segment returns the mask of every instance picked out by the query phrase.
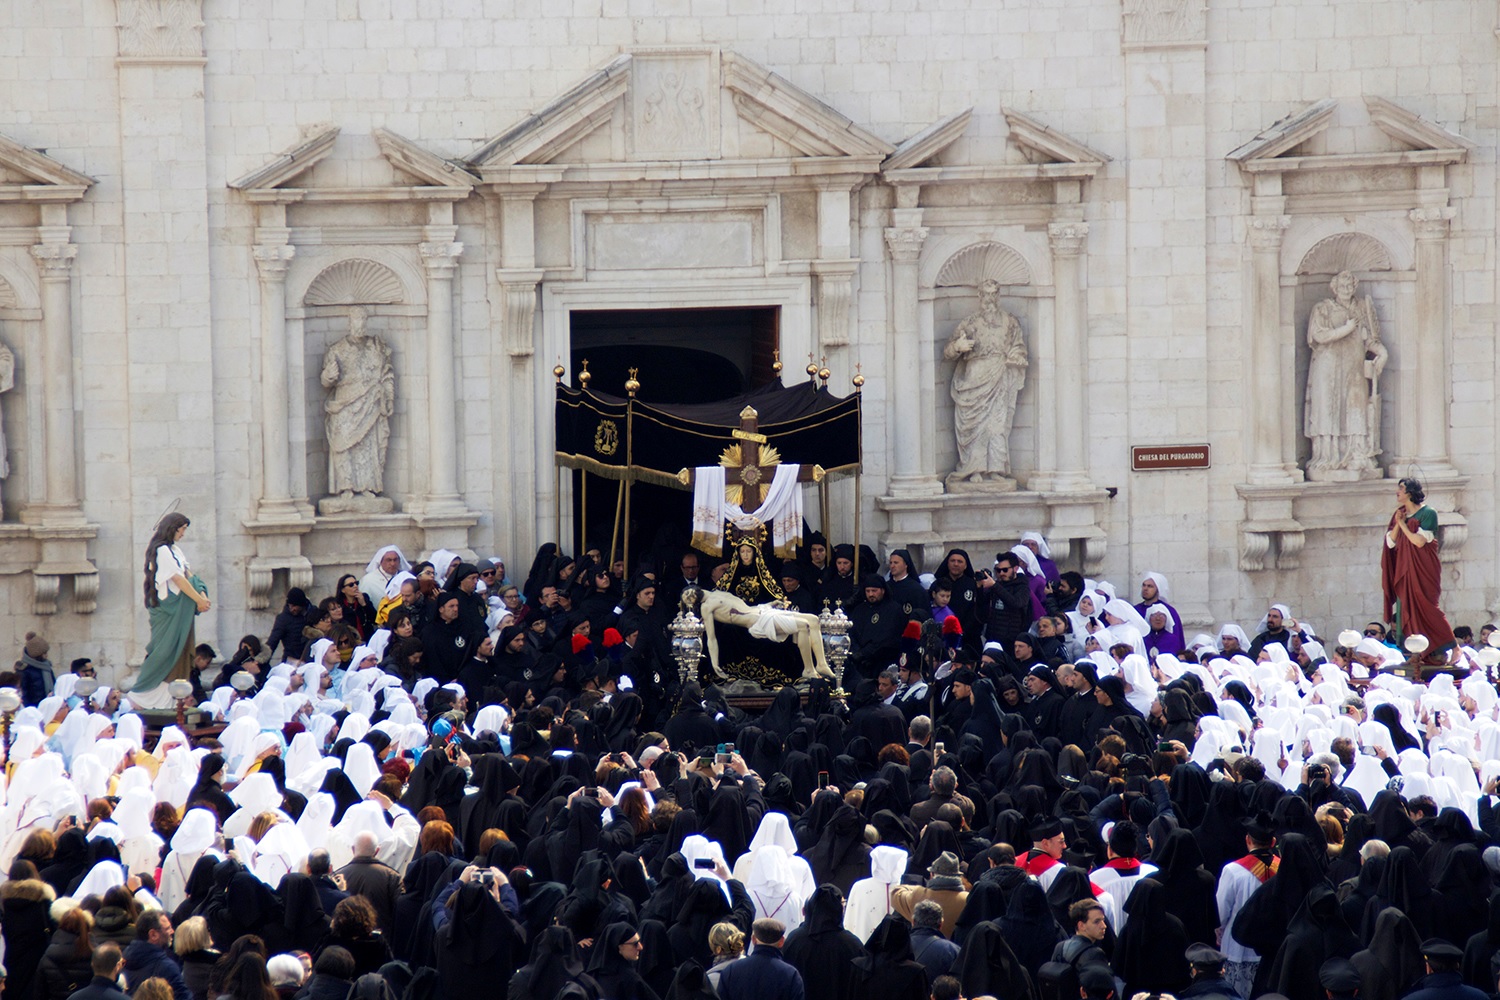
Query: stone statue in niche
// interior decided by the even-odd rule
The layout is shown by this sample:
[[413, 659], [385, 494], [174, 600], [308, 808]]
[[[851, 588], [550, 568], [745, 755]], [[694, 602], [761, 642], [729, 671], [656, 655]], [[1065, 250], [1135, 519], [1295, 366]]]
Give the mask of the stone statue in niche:
[[1313, 444], [1306, 471], [1309, 480], [1338, 482], [1381, 478], [1375, 459], [1380, 450], [1380, 400], [1378, 383], [1389, 356], [1380, 339], [1377, 317], [1370, 296], [1357, 297], [1358, 280], [1349, 271], [1342, 271], [1329, 282], [1334, 297], [1316, 303], [1308, 320], [1307, 340], [1312, 352], [1308, 368], [1305, 401], [1305, 435]]
[[329, 497], [319, 502], [320, 513], [389, 513], [395, 505], [382, 494], [390, 418], [394, 409], [395, 380], [389, 347], [367, 330], [368, 312], [363, 306], [349, 308], [349, 333], [327, 351], [320, 376], [321, 385], [332, 392], [324, 405], [326, 434], [329, 451]]
[[957, 361], [951, 384], [959, 465], [945, 480], [949, 492], [1015, 490], [1015, 480], [1010, 477], [1009, 441], [1019, 393], [1025, 381], [1028, 357], [1019, 321], [1000, 307], [998, 282], [988, 278], [979, 285], [980, 309], [959, 323], [943, 352], [944, 359]]

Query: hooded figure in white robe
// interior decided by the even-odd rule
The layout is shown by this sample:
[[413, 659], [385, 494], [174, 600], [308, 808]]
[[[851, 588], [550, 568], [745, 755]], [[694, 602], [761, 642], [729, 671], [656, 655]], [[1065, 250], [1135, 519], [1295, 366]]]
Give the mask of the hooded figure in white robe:
[[[385, 598], [387, 585], [396, 575], [410, 570], [410, 564], [397, 545], [387, 545], [378, 550], [367, 565], [366, 572], [361, 579], [360, 588], [373, 607], [378, 607], [379, 603]], [[398, 560], [396, 573], [387, 574], [381, 567], [381, 561], [387, 553], [394, 553]]]
[[888, 845], [874, 847], [870, 857], [871, 877], [856, 881], [851, 887], [845, 910], [844, 928], [862, 941], [867, 940], [877, 926], [894, 911], [891, 895], [895, 887], [900, 885], [910, 857], [906, 850]]

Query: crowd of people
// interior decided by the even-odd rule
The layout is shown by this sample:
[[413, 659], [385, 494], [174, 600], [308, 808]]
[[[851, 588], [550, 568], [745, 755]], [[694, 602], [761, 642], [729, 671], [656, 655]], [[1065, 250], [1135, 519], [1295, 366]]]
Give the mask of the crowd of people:
[[54, 670], [40, 635], [1, 682], [24, 699], [9, 728], [0, 834], [0, 985], [7, 1000], [507, 997], [511, 1000], [1065, 1000], [1115, 997], [1480, 1000], [1500, 984], [1500, 709], [1486, 624], [1440, 649], [1398, 646], [1384, 621], [1326, 632], [1271, 603], [1259, 624], [1188, 636], [1164, 575], [1148, 572], [1126, 591], [1057, 567], [1037, 532], [978, 569], [956, 548], [928, 575], [905, 548], [886, 558], [810, 534], [799, 561], [772, 565], [787, 604], [808, 612], [841, 601], [854, 625], [842, 693], [822, 679], [782, 687], [756, 712], [709, 671], [680, 681], [667, 627], [686, 588], [715, 586], [728, 567], [692, 549], [635, 570], [545, 544], [515, 583], [498, 557], [471, 563], [443, 549], [416, 564], [388, 545], [316, 603], [294, 588], [264, 637], [247, 635], [229, 657], [198, 645], [188, 676], [207, 726], [150, 731], [126, 694], [103, 684], [81, 697], [88, 659]]

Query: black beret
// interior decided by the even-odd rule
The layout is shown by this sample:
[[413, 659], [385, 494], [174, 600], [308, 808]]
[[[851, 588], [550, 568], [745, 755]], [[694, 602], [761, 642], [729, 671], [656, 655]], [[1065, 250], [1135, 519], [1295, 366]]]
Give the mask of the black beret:
[[1349, 960], [1335, 957], [1325, 961], [1319, 971], [1319, 983], [1333, 995], [1352, 995], [1361, 988], [1361, 977]]

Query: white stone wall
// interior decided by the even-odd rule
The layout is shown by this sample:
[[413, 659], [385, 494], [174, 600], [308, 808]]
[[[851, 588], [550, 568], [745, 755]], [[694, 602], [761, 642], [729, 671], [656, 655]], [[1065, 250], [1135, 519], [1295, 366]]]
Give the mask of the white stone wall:
[[[203, 0], [205, 66], [119, 64], [116, 0], [0, 4], [0, 132], [98, 180], [68, 216], [79, 253], [73, 274], [77, 424], [85, 514], [100, 530], [89, 551], [102, 575], [98, 612], [44, 620], [57, 660], [85, 653], [114, 664], [141, 657], [147, 632], [140, 599], [141, 542], [175, 498], [195, 522], [186, 544], [212, 588], [218, 610], [202, 624], [222, 649], [269, 619], [245, 611], [245, 568], [256, 547], [244, 530], [260, 490], [259, 290], [253, 257], [256, 210], [226, 184], [269, 161], [318, 124], [341, 128], [332, 156], [313, 169], [318, 185], [395, 183], [370, 134], [384, 126], [445, 157], [466, 155], [625, 50], [658, 45], [716, 45], [764, 65], [893, 145], [959, 109], [975, 108], [965, 134], [939, 157], [943, 165], [1022, 163], [1000, 111], [1013, 107], [1112, 159], [1085, 188], [1089, 474], [1094, 485], [1119, 488], [1103, 522], [1111, 541], [1103, 572], [1123, 588], [1147, 569], [1169, 573], [1191, 617], [1254, 621], [1274, 597], [1317, 624], [1378, 612], [1377, 530], [1310, 530], [1298, 570], [1245, 573], [1237, 567], [1250, 413], [1270, 402], [1246, 380], [1249, 183], [1225, 155], [1283, 116], [1323, 97], [1341, 101], [1335, 124], [1315, 139], [1313, 152], [1371, 151], [1394, 145], [1362, 115], [1361, 97], [1382, 96], [1474, 141], [1466, 162], [1447, 168], [1455, 217], [1450, 239], [1452, 462], [1471, 482], [1461, 501], [1470, 539], [1444, 580], [1455, 619], [1474, 623], [1500, 603], [1495, 514], [1495, 291], [1497, 74], [1495, 5], [1452, 0], [1209, 1], [1205, 47], [1123, 49], [1120, 0], [979, 3], [957, 0]], [[508, 524], [513, 483], [531, 483], [534, 451], [506, 436], [522, 399], [487, 399], [519, 363], [500, 350], [500, 308], [488, 286], [499, 255], [480, 197], [457, 204], [456, 353], [460, 490], [481, 519], [468, 540], [483, 555], [500, 545], [513, 574], [524, 571], [537, 541], [529, 524]], [[891, 470], [891, 399], [919, 388], [892, 366], [889, 266], [882, 236], [894, 199], [878, 182], [857, 194], [851, 222], [855, 273], [850, 346], [829, 353], [838, 386], [859, 362], [867, 379], [864, 536], [873, 540], [887, 522], [875, 506]], [[425, 398], [404, 390], [426, 361], [392, 337], [402, 380], [391, 481], [419, 494]], [[1210, 440], [1215, 462], [1210, 472], [1131, 474], [1129, 445]], [[0, 648], [35, 626], [27, 576], [5, 575]], [[423, 225], [399, 207], [330, 205], [316, 209], [325, 224]], [[319, 595], [362, 552], [312, 545]], [[538, 257], [566, 246], [566, 212], [539, 203]], [[951, 463], [946, 383], [921, 388], [937, 415], [931, 448]], [[1015, 449], [1029, 449], [1036, 411], [1030, 390], [1023, 397]], [[321, 346], [338, 331], [307, 322], [309, 381]], [[7, 519], [21, 509], [25, 474], [5, 485]], [[34, 404], [21, 386], [4, 405], [8, 423]], [[21, 351], [18, 324], [0, 319], [0, 337]], [[959, 313], [944, 303], [936, 336], [943, 340]], [[305, 432], [316, 440], [320, 420], [311, 394]], [[788, 226], [789, 244], [817, 238]], [[168, 16], [197, 0], [167, 0]], [[550, 372], [554, 357], [527, 362]]]

